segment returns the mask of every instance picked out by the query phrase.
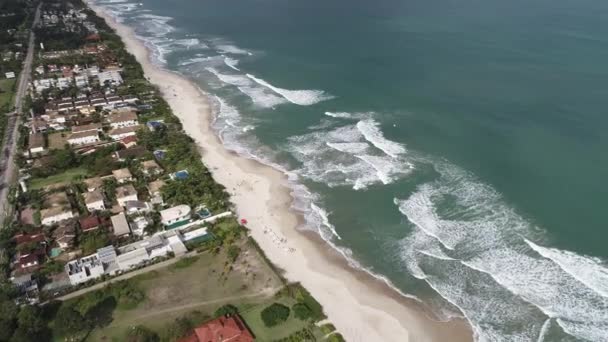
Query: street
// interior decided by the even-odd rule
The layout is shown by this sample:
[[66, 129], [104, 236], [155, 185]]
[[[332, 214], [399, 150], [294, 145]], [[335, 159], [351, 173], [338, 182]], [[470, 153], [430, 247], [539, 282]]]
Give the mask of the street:
[[28, 50], [19, 79], [15, 96], [15, 113], [9, 113], [8, 123], [6, 129], [5, 140], [2, 145], [3, 150], [0, 162], [0, 224], [3, 224], [6, 216], [10, 209], [7, 199], [10, 186], [16, 179], [15, 161], [16, 145], [18, 138], [18, 134], [19, 120], [22, 109], [23, 99], [26, 94], [30, 78], [35, 48], [35, 39], [33, 29], [38, 23], [40, 15], [40, 4], [36, 11], [29, 39]]

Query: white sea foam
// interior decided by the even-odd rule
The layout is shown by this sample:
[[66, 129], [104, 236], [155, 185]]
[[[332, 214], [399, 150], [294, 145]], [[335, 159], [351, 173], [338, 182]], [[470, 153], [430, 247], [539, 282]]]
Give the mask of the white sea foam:
[[336, 238], [341, 239], [340, 235], [336, 232], [335, 227], [334, 225], [330, 223], [328, 216], [328, 213], [322, 208], [318, 206], [313, 202], [310, 204], [312, 211], [314, 211], [321, 219], [322, 224], [329, 229]]
[[214, 45], [215, 49], [219, 52], [223, 53], [241, 55], [253, 55], [253, 53], [244, 49], [242, 49], [234, 45], [233, 45], [225, 43], [223, 44], [218, 44]]
[[351, 118], [352, 116], [352, 114], [345, 112], [325, 112], [324, 114], [331, 117], [338, 118]]
[[234, 70], [239, 71], [241, 70], [237, 68], [239, 61], [235, 59], [229, 57], [225, 57], [224, 59], [224, 63], [229, 67], [233, 69]]
[[331, 187], [348, 185], [357, 190], [363, 189], [375, 183], [389, 184], [410, 172], [412, 165], [404, 158], [396, 159], [387, 156], [378, 151], [368, 143], [356, 125], [348, 125], [325, 131], [316, 131], [300, 136], [290, 137], [287, 149], [295, 158], [301, 162], [301, 167], [298, 171], [302, 176], [327, 185]]
[[327, 95], [324, 91], [320, 90], [290, 90], [279, 88], [274, 86], [262, 79], [257, 78], [251, 74], [247, 74], [247, 78], [248, 77], [255, 82], [269, 89], [282, 96], [287, 100], [292, 103], [303, 106], [307, 106], [311, 105], [333, 98], [331, 95]]
[[583, 256], [578, 255], [574, 253], [553, 248], [548, 248], [540, 246], [528, 240], [524, 240], [531, 248], [544, 257], [551, 260], [561, 267], [566, 272], [590, 288], [603, 296], [608, 297], [608, 270], [602, 261], [596, 258]]
[[238, 74], [227, 74], [221, 73], [216, 69], [212, 67], [204, 68], [213, 74], [221, 81], [230, 85], [236, 86], [239, 91], [246, 95], [257, 105], [264, 108], [272, 108], [280, 104], [285, 103], [285, 100], [264, 88], [259, 86], [251, 81], [248, 77]]
[[[474, 326], [479, 340], [498, 341], [524, 341], [537, 340], [544, 328], [548, 318], [554, 318], [564, 331], [578, 339], [599, 340], [608, 334], [608, 298], [602, 295], [603, 267], [595, 260], [553, 249], [545, 249], [530, 242], [537, 229], [505, 203], [500, 194], [463, 170], [438, 160], [434, 166], [441, 175], [438, 180], [423, 185], [406, 200], [396, 200], [400, 210], [416, 227], [403, 245], [404, 261], [411, 272], [428, 283], [449, 301], [458, 306]], [[512, 326], [519, 327], [513, 336]], [[583, 269], [567, 271], [576, 266]], [[437, 254], [438, 249], [446, 255]]]
[[361, 132], [366, 139], [376, 147], [381, 150], [388, 155], [394, 158], [401, 154], [404, 154], [406, 151], [403, 145], [385, 138], [381, 130], [380, 130], [378, 122], [372, 119], [368, 119], [357, 122], [357, 127]]

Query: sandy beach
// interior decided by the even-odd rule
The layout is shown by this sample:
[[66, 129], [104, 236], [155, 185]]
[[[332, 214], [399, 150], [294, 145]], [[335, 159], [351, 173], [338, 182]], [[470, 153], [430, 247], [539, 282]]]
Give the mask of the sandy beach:
[[292, 200], [285, 175], [270, 167], [227, 151], [211, 129], [212, 112], [206, 96], [195, 84], [177, 74], [164, 70], [150, 62], [149, 53], [130, 28], [114, 21], [100, 8], [90, 4], [93, 9], [109, 23], [123, 39], [129, 51], [135, 55], [151, 82], [158, 86], [175, 113], [181, 121], [185, 130], [200, 146], [204, 162], [212, 172], [215, 179], [226, 187], [230, 194], [239, 218], [246, 218], [252, 235], [272, 262], [285, 271], [284, 275], [288, 280], [302, 283], [323, 306], [329, 319], [345, 337], [349, 341], [473, 341], [472, 333], [467, 323], [463, 321], [444, 323], [436, 322], [429, 318], [415, 302], [400, 295], [383, 282], [362, 271], [350, 267], [344, 258], [313, 233], [303, 233], [295, 229], [303, 220], [290, 208]]

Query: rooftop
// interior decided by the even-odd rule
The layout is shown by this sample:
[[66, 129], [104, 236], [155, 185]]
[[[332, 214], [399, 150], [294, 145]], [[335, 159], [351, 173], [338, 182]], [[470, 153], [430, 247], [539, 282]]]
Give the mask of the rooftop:
[[90, 216], [79, 220], [79, 224], [82, 230], [85, 231], [90, 230], [94, 228], [98, 228], [101, 223], [100, 220], [97, 216], [93, 215]]
[[86, 185], [88, 189], [89, 188], [95, 189], [100, 188], [103, 184], [103, 180], [99, 177], [91, 177], [93, 178], [88, 178], [83, 181]]
[[137, 192], [133, 185], [129, 184], [130, 185], [126, 185], [116, 188], [116, 197], [119, 198], [123, 198], [134, 195], [137, 195]]
[[124, 213], [120, 213], [111, 217], [112, 226], [113, 226], [114, 235], [118, 236], [125, 235], [130, 233], [130, 229], [126, 217]]
[[139, 124], [135, 126], [123, 127], [113, 129], [107, 134], [112, 135], [117, 135], [134, 132], [138, 131], [140, 128]]
[[32, 133], [34, 134], [30, 134], [29, 141], [29, 147], [30, 149], [43, 147], [45, 146], [45, 142], [44, 135], [41, 133]]
[[166, 184], [165, 182], [161, 180], [157, 180], [157, 181], [150, 182], [148, 185], [148, 189], [151, 195], [152, 194], [160, 193], [161, 188]]
[[128, 179], [132, 177], [132, 175], [128, 168], [123, 168], [121, 169], [113, 170], [112, 173], [114, 177], [118, 180]]
[[101, 130], [102, 126], [101, 124], [97, 123], [91, 123], [93, 124], [89, 124], [80, 126], [73, 126], [72, 128], [72, 132], [75, 133], [91, 131], [97, 131]]
[[96, 190], [89, 192], [84, 193], [83, 195], [85, 203], [85, 204], [89, 204], [101, 201], [105, 200], [104, 199], [102, 192], [100, 190], [96, 189]]
[[135, 112], [131, 111], [120, 111], [120, 112], [113, 114], [110, 115], [109, 121], [112, 123], [117, 123], [129, 121], [137, 121], [138, 119], [137, 115]]

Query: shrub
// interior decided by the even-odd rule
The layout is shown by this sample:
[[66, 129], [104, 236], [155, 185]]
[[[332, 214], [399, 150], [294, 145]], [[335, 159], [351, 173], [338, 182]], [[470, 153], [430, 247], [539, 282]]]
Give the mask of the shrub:
[[284, 322], [288, 319], [290, 312], [289, 307], [279, 303], [274, 303], [264, 309], [261, 313], [261, 317], [265, 325], [269, 327], [275, 326]]
[[138, 325], [133, 327], [127, 332], [126, 341], [131, 342], [156, 342], [160, 341], [159, 336], [148, 328], [142, 325]]
[[215, 312], [215, 316], [218, 317], [229, 315], [233, 315], [237, 313], [239, 311], [238, 310], [235, 306], [228, 304], [218, 308]]
[[313, 317], [313, 313], [307, 305], [303, 303], [297, 303], [292, 306], [293, 313], [294, 311], [294, 316], [301, 320], [307, 320], [312, 317]]
[[188, 257], [182, 258], [170, 266], [170, 269], [177, 269], [186, 268], [190, 266], [198, 260], [198, 256], [194, 256], [192, 257]]
[[336, 333], [329, 336], [328, 335], [327, 342], [345, 342], [345, 340], [341, 334], [337, 333]]

